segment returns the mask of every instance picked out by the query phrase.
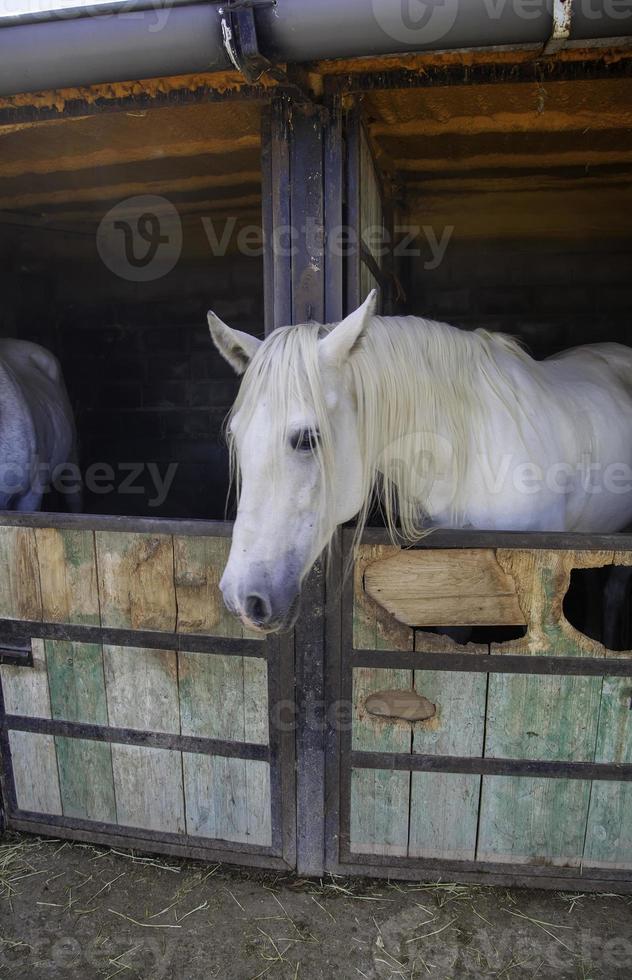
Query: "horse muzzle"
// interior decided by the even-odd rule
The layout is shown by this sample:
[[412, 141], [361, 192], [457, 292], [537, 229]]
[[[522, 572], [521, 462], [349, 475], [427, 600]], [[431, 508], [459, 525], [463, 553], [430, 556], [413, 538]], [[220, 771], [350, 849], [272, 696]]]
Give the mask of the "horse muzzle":
[[274, 591], [254, 587], [232, 590], [229, 585], [225, 584], [223, 579], [220, 585], [227, 609], [240, 620], [247, 629], [262, 633], [269, 633], [287, 631], [293, 627], [298, 617], [300, 606], [300, 586], [297, 584]]

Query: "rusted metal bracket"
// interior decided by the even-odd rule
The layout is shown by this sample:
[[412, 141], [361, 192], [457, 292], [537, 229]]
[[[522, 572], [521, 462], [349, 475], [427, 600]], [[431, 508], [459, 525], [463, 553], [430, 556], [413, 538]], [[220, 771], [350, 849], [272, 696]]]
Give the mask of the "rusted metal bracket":
[[254, 10], [276, 5], [277, 0], [228, 0], [218, 8], [224, 47], [232, 64], [251, 85], [257, 83], [264, 75], [276, 82], [289, 95], [296, 101], [302, 104], [315, 104], [312, 94], [302, 82], [298, 69], [289, 73], [285, 68], [274, 64], [259, 51]]
[[259, 51], [254, 13], [255, 8], [275, 6], [277, 0], [227, 0], [218, 9], [224, 47], [233, 66], [251, 83], [257, 82], [266, 73], [280, 82], [284, 79], [284, 73], [276, 67]]

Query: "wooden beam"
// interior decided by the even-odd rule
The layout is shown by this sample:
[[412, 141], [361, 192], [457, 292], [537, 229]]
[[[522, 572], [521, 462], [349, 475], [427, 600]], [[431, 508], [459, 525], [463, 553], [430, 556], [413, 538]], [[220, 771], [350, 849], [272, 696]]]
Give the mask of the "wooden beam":
[[501, 567], [493, 550], [478, 549], [460, 552], [433, 550], [421, 552], [401, 551], [391, 556], [368, 565], [364, 574], [365, 587], [369, 596], [383, 607], [400, 622], [415, 626], [488, 625], [514, 625], [525, 624], [526, 620], [518, 602], [515, 582]]

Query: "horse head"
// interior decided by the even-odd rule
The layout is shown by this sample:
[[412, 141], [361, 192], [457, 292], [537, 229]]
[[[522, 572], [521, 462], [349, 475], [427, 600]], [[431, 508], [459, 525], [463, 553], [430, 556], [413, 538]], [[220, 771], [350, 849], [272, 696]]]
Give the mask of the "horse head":
[[266, 632], [290, 628], [296, 619], [302, 582], [316, 559], [329, 544], [337, 526], [358, 514], [369, 492], [363, 465], [354, 395], [346, 373], [347, 362], [375, 309], [375, 290], [358, 309], [332, 328], [310, 323], [277, 329], [263, 341], [227, 326], [213, 312], [207, 315], [212, 338], [221, 354], [243, 378], [227, 427], [234, 475], [239, 489], [238, 508], [230, 554], [220, 585], [226, 605], [247, 627]]

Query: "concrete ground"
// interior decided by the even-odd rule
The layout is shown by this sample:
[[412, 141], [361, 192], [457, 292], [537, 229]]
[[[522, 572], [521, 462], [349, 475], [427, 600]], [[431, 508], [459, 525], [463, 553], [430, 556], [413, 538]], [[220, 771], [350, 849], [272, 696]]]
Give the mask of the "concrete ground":
[[266, 976], [272, 980], [415, 980], [429, 976], [436, 978], [629, 978], [632, 974], [632, 897], [549, 892], [444, 884], [415, 884], [335, 878], [313, 881], [161, 858], [150, 858], [88, 845], [66, 843], [10, 834], [0, 840], [0, 977], [34, 980], [111, 978], [154, 980], [257, 980]]

